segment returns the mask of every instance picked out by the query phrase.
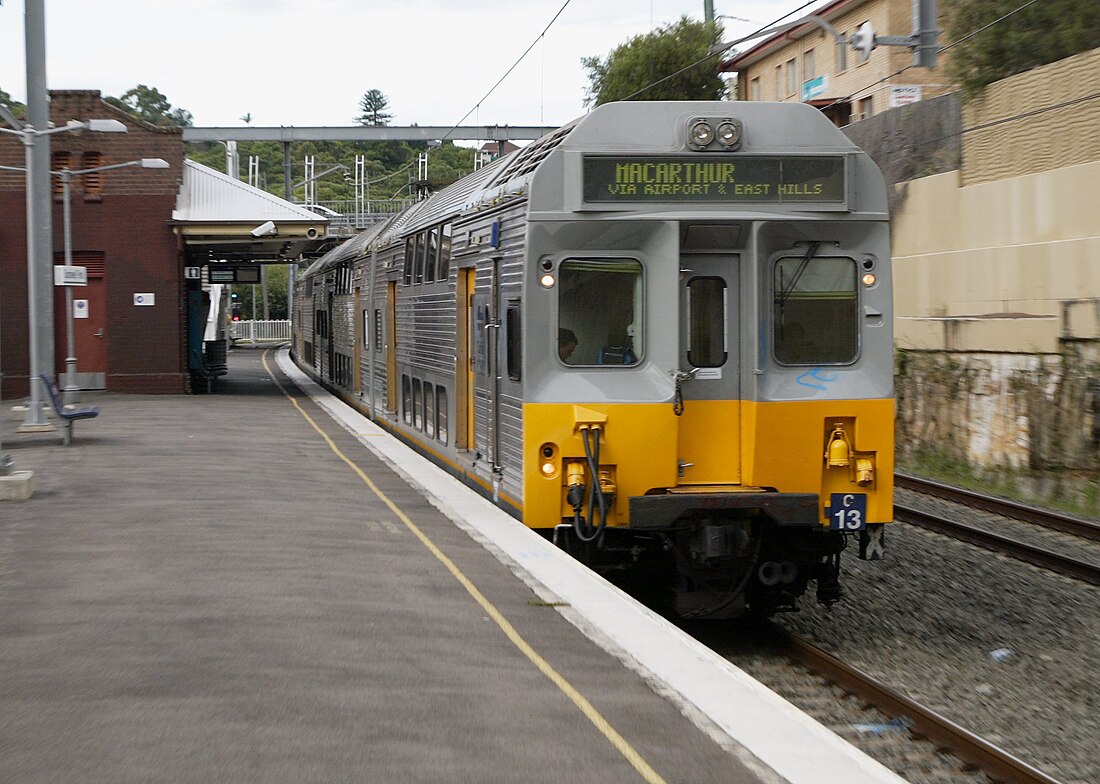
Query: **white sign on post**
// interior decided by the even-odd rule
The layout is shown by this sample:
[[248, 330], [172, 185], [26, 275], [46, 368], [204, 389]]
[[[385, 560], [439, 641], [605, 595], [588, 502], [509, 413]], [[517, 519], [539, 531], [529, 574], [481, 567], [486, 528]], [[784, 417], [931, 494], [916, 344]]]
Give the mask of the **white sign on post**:
[[55, 286], [87, 286], [87, 268], [82, 266], [54, 265], [54, 282]]
[[890, 95], [889, 100], [891, 108], [896, 108], [918, 102], [922, 100], [922, 85], [894, 85], [890, 87]]
[[88, 299], [73, 299], [73, 318], [85, 319], [89, 318]]

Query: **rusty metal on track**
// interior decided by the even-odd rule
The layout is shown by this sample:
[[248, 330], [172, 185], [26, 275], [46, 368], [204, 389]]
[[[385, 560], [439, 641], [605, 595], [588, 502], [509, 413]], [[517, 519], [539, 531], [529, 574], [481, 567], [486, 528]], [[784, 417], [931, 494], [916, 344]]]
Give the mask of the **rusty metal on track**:
[[894, 511], [897, 520], [935, 531], [988, 550], [1008, 555], [1025, 562], [1095, 585], [1100, 585], [1100, 568], [1094, 564], [1049, 551], [1021, 541], [963, 524], [919, 510], [895, 504]]
[[845, 690], [858, 696], [885, 714], [908, 719], [910, 732], [916, 736], [924, 738], [984, 772], [991, 780], [1005, 784], [1060, 784], [1057, 780], [977, 736], [946, 718], [813, 645], [784, 632], [782, 643], [786, 648], [786, 653], [792, 660]]
[[1100, 526], [1097, 522], [1032, 507], [1006, 499], [984, 494], [910, 475], [895, 472], [895, 486], [930, 495], [1002, 516], [1024, 521], [1093, 541], [1100, 541]]

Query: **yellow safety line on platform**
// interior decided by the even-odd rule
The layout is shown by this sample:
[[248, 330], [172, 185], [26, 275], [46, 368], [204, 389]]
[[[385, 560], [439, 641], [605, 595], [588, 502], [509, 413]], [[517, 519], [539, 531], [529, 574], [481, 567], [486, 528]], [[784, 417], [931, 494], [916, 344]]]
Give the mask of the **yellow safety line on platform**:
[[344, 454], [316, 422], [286, 390], [269, 366], [267, 356], [271, 349], [266, 349], [262, 356], [263, 366], [282, 393], [326, 442], [334, 453], [353, 470], [372, 491], [446, 568], [493, 620], [508, 638], [552, 683], [559, 688], [642, 776], [650, 784], [667, 784], [664, 780], [644, 759], [610, 724], [588, 700], [560, 674], [527, 642], [505, 617], [411, 519], [351, 460]]

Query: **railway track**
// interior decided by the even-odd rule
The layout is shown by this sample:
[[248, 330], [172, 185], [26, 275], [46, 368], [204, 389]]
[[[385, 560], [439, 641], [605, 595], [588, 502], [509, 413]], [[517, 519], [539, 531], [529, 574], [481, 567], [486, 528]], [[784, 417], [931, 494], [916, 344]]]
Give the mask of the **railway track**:
[[[1100, 566], [1094, 563], [1056, 552], [1022, 540], [963, 523], [935, 513], [895, 503], [895, 519], [947, 535], [994, 552], [1005, 554], [1025, 562], [1095, 585], [1100, 585]], [[1026, 506], [1021, 504], [897, 473], [895, 480], [897, 486], [1006, 517], [1031, 523], [1092, 541], [1100, 541], [1100, 527], [1092, 522]]]
[[[1058, 780], [977, 735], [864, 672], [768, 621], [733, 634], [703, 629], [688, 632], [815, 719], [838, 731], [838, 720], [855, 726], [886, 728], [882, 735], [839, 731], [841, 735], [905, 779], [914, 782], [977, 782], [984, 773], [987, 781], [1005, 784], [1059, 784]], [[839, 720], [837, 706], [845, 699], [834, 694], [836, 688], [860, 706], [854, 715], [848, 707]], [[807, 685], [804, 673], [808, 672], [828, 684]], [[746, 637], [752, 641], [745, 651]]]
[[1005, 784], [1060, 784], [1057, 780], [858, 669], [771, 623], [753, 630], [753, 643], [765, 650], [739, 651], [735, 642], [703, 639], [710, 646], [824, 725], [836, 727], [837, 698], [826, 689], [806, 685], [795, 670], [801, 668], [852, 697], [866, 715], [861, 719], [847, 711], [845, 721], [858, 720], [858, 726], [883, 727], [891, 736], [840, 733], [871, 756], [910, 781], [965, 782], [980, 781], [979, 772], [990, 782]]

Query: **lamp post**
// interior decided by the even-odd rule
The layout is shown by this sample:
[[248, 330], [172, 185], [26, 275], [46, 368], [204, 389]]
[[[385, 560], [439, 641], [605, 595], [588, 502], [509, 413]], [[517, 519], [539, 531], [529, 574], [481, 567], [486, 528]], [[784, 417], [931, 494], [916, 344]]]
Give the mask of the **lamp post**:
[[[153, 169], [169, 168], [170, 164], [165, 160], [158, 158], [145, 158], [126, 162], [76, 170], [64, 169], [60, 171], [51, 171], [50, 173], [61, 178], [63, 190], [64, 261], [66, 267], [72, 267], [71, 196], [71, 182], [73, 177], [112, 169], [138, 166], [142, 168]], [[67, 337], [66, 378], [63, 393], [63, 404], [68, 405], [77, 401], [80, 388], [76, 380], [76, 361], [74, 340], [73, 305], [72, 285], [66, 285], [66, 323]]]
[[27, 247], [28, 267], [28, 314], [30, 338], [30, 354], [29, 401], [24, 423], [18, 429], [23, 432], [55, 429], [42, 415], [41, 380], [38, 375], [42, 372], [39, 354], [39, 330], [50, 328], [38, 324], [38, 296], [46, 296], [44, 292], [38, 292], [36, 263], [34, 194], [31, 186], [34, 169], [34, 146], [38, 137], [68, 131], [89, 130], [99, 132], [127, 132], [126, 126], [117, 120], [105, 119], [94, 119], [86, 121], [71, 120], [66, 125], [37, 131], [31, 124], [22, 124], [5, 110], [2, 115], [12, 128], [0, 128], [0, 132], [18, 136], [25, 147]]

